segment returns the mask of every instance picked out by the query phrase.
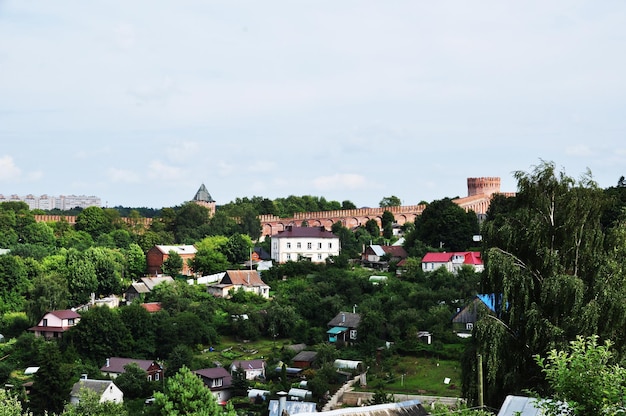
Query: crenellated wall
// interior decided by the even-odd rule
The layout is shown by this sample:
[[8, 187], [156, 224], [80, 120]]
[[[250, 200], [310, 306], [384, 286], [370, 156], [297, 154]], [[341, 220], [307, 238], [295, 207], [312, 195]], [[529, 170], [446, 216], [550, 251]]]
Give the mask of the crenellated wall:
[[[394, 220], [397, 224], [402, 225], [408, 222], [414, 222], [417, 216], [421, 215], [426, 206], [422, 204], [417, 205], [399, 206], [383, 208], [364, 208], [348, 210], [342, 210], [296, 213], [291, 218], [282, 218], [272, 215], [262, 215], [258, 216], [262, 227], [262, 236], [270, 236], [284, 230], [288, 225], [301, 226], [304, 222], [309, 226], [323, 226], [329, 231], [334, 223], [339, 222], [349, 229], [363, 225], [372, 218], [381, 226], [383, 211], [390, 211], [394, 216]], [[454, 202], [467, 211], [473, 211], [479, 215], [484, 215], [488, 210], [493, 194], [500, 193], [500, 177], [495, 177], [467, 178], [468, 193], [467, 197], [455, 199]], [[63, 218], [73, 225], [76, 221], [76, 216], [42, 215], [35, 215], [36, 221], [54, 222], [59, 221]], [[147, 227], [151, 224], [151, 218], [142, 218], [141, 222]], [[130, 218], [122, 218], [125, 222], [130, 223]], [[503, 193], [508, 196], [514, 196], [514, 193]]]

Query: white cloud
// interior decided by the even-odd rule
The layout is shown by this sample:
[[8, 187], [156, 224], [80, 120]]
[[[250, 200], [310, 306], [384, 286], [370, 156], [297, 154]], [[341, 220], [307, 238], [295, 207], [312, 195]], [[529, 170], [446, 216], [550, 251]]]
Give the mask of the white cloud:
[[15, 180], [19, 179], [21, 175], [21, 169], [16, 166], [11, 156], [8, 155], [0, 157], [0, 180], [4, 181]]
[[185, 171], [181, 168], [176, 166], [167, 165], [160, 161], [156, 160], [151, 162], [148, 167], [149, 176], [154, 179], [169, 181], [174, 181], [184, 179], [185, 175]]
[[576, 145], [567, 147], [566, 150], [566, 154], [569, 156], [591, 156], [593, 153], [591, 149], [587, 146], [582, 144], [578, 144]]
[[169, 159], [176, 162], [183, 163], [193, 160], [197, 159], [200, 148], [199, 144], [197, 142], [189, 141], [185, 141], [174, 144], [176, 145], [170, 147], [166, 150], [166, 154]]
[[314, 187], [318, 190], [326, 191], [331, 190], [348, 190], [363, 189], [367, 187], [367, 182], [364, 176], [356, 174], [337, 174], [330, 176], [324, 176], [316, 178], [312, 181]]
[[142, 181], [140, 175], [135, 172], [129, 170], [114, 168], [109, 168], [107, 172], [107, 176], [111, 182], [124, 183], [138, 183]]
[[275, 162], [269, 161], [260, 161], [260, 160], [255, 162], [248, 167], [248, 171], [256, 173], [266, 173], [275, 170], [276, 166]]
[[136, 38], [135, 27], [131, 24], [126, 23], [122, 23], [115, 26], [113, 30], [115, 43], [122, 49], [130, 49], [134, 47], [136, 43]]

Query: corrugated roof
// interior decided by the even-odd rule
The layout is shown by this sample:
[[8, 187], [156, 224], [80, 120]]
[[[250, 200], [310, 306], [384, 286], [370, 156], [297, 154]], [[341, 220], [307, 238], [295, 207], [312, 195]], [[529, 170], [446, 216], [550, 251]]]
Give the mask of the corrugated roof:
[[99, 369], [103, 372], [110, 373], [124, 373], [125, 371], [124, 367], [129, 364], [134, 363], [138, 365], [142, 370], [147, 371], [154, 362], [153, 360], [145, 360], [128, 358], [116, 357], [109, 357], [108, 360], [108, 367], [106, 363]]
[[250, 286], [259, 287], [268, 286], [260, 277], [257, 271], [253, 270], [228, 270], [225, 275], [220, 282], [220, 284], [230, 284], [240, 286]]
[[[325, 412], [324, 411], [324, 416], [400, 416], [427, 416], [429, 413], [424, 409], [419, 400], [411, 400], [395, 403], [389, 403], [377, 405], [358, 407], [342, 408]], [[309, 415], [316, 416], [318, 415], [307, 413], [300, 413], [301, 416]]]
[[257, 360], [234, 360], [231, 364], [231, 369], [233, 366], [236, 368], [240, 367], [245, 370], [259, 369], [263, 369], [265, 366], [265, 361], [260, 359], [255, 359]]
[[[302, 413], [316, 413], [316, 403], [300, 401], [285, 401], [285, 409], [289, 415], [294, 415]], [[278, 416], [279, 406], [279, 400], [270, 400], [269, 409], [269, 416]]]
[[540, 416], [544, 414], [541, 409], [537, 407], [537, 399], [528, 397], [516, 396], [510, 395], [506, 397], [500, 410], [497, 416]]

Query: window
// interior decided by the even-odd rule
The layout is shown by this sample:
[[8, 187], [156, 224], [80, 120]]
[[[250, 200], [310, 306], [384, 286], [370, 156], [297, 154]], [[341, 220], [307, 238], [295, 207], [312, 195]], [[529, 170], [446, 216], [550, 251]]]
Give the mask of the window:
[[473, 330], [473, 323], [466, 323], [466, 330]]
[[223, 378], [213, 379], [212, 387], [221, 387], [223, 384]]
[[331, 249], [332, 249], [332, 242], [329, 242], [328, 244], [328, 248]]
[[322, 244], [320, 241], [318, 244], [318, 249], [321, 249], [322, 248]]
[[291, 249], [291, 243], [289, 242], [287, 242], [286, 247], [289, 249]]
[[273, 245], [274, 250], [277, 250], [278, 248], [278, 243], [276, 242], [274, 242]]
[[297, 244], [297, 248], [300, 249], [301, 247], [301, 242], [298, 242]]
[[289, 253], [286, 254], [286, 259], [289, 260], [291, 260], [291, 254]]
[[154, 374], [154, 379], [155, 381], [159, 381], [160, 377], [159, 373], [158, 372]]
[[152, 375], [148, 375], [147, 378], [148, 381], [152, 381]]
[[353, 329], [351, 330], [350, 331], [350, 339], [352, 340], [356, 340], [357, 336], [357, 330]]
[[309, 242], [307, 244], [307, 249], [312, 249], [312, 244], [313, 243]]
[[321, 253], [317, 255], [317, 259], [320, 260], [322, 260], [322, 254]]
[[45, 317], [42, 321], [42, 326], [46, 327], [47, 325], [48, 327], [48, 321]]
[[75, 322], [74, 318], [69, 318], [68, 321], [68, 326], [71, 326], [75, 324]]

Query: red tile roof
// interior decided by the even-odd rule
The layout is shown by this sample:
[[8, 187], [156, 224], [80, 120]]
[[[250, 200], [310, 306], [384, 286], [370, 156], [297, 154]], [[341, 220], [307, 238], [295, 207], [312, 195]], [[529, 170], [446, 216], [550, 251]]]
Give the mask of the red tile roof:
[[161, 303], [159, 302], [151, 302], [149, 303], [142, 303], [141, 306], [147, 311], [151, 313], [154, 313], [159, 311], [163, 308], [161, 308]]
[[239, 286], [268, 286], [262, 280], [256, 270], [228, 270], [225, 275], [220, 282], [220, 285], [224, 285], [229, 284]]
[[446, 263], [450, 262], [453, 256], [461, 256], [465, 258], [463, 264], [474, 265], [481, 265], [483, 264], [480, 252], [441, 252], [443, 253], [435, 252], [429, 252], [422, 258], [422, 263]]

